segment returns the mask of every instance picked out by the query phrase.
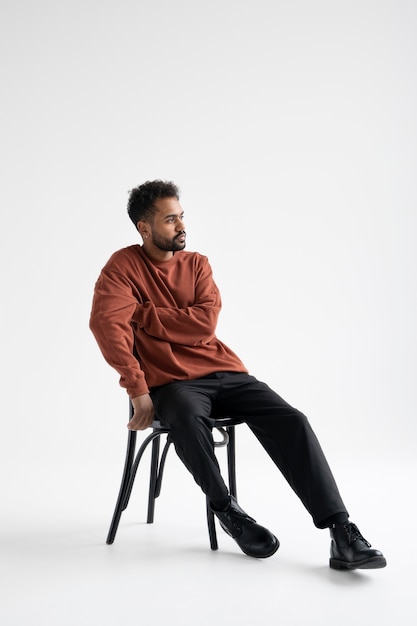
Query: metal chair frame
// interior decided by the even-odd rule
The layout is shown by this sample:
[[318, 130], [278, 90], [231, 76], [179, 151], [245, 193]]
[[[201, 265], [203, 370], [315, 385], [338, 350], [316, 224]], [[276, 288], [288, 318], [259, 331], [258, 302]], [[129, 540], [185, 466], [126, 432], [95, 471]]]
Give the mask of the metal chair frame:
[[[136, 453], [137, 431], [129, 431], [123, 474], [116, 504], [106, 541], [107, 544], [112, 544], [115, 539], [122, 513], [128, 506], [137, 471], [143, 455], [149, 444], [152, 444], [148, 498], [147, 523], [154, 523], [155, 501], [161, 491], [163, 475], [167, 453], [172, 442], [170, 438], [169, 429], [165, 427], [158, 421], [154, 421], [152, 425], [152, 432], [144, 440]], [[235, 431], [235, 426], [243, 422], [237, 418], [224, 417], [215, 419], [214, 427], [222, 434], [222, 441], [214, 441], [214, 447], [226, 447], [228, 472], [229, 491], [232, 496], [237, 497], [236, 476]], [[212, 550], [217, 550], [218, 546], [214, 515], [211, 509], [209, 499], [206, 497], [206, 512], [210, 546]], [[160, 450], [161, 437], [164, 434], [168, 435], [161, 455]], [[130, 402], [129, 413], [131, 419], [133, 415], [133, 408]]]

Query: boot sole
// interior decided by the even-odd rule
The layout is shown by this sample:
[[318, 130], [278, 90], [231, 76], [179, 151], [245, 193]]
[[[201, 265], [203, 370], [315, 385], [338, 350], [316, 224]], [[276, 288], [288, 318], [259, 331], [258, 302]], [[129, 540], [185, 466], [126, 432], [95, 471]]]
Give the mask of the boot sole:
[[385, 557], [372, 557], [372, 558], [361, 560], [363, 561], [349, 562], [340, 560], [332, 558], [330, 558], [329, 562], [330, 568], [337, 570], [343, 570], [366, 569], [375, 569], [384, 568], [387, 564]]

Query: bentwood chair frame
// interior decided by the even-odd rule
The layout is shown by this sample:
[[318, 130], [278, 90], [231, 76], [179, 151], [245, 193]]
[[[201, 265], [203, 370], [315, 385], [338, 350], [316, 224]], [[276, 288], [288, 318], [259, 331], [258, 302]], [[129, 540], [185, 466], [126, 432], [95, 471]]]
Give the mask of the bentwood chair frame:
[[[122, 513], [128, 506], [138, 467], [146, 449], [151, 445], [151, 456], [148, 498], [147, 523], [153, 523], [155, 510], [155, 500], [160, 495], [166, 458], [172, 442], [169, 429], [158, 421], [154, 421], [152, 425], [152, 431], [144, 440], [136, 452], [137, 442], [137, 431], [128, 431], [128, 437], [124, 468], [118, 497], [106, 541], [107, 544], [112, 544], [115, 539]], [[214, 447], [227, 447], [227, 460], [229, 489], [230, 495], [237, 496], [236, 473], [235, 426], [243, 422], [237, 418], [224, 417], [215, 419], [214, 427], [219, 431], [222, 437], [221, 441], [214, 441]], [[208, 498], [206, 498], [207, 523], [211, 550], [217, 550], [218, 546], [214, 515], [211, 509]], [[133, 417], [133, 406], [129, 401], [129, 419]], [[161, 438], [166, 434], [166, 441], [161, 453]]]

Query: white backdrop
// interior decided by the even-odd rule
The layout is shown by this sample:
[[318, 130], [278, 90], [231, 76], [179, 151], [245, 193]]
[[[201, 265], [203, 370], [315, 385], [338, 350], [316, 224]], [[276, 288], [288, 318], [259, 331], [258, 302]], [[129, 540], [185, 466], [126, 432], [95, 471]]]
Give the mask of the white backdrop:
[[[0, 496], [1, 610], [4, 624], [39, 626], [137, 624], [159, 582], [165, 592], [156, 623], [195, 623], [195, 607], [201, 623], [275, 623], [277, 613], [286, 625], [347, 623], [392, 625], [401, 614], [402, 624], [415, 624], [412, 560], [400, 538], [415, 533], [409, 495], [415, 489], [416, 383], [416, 327], [417, 3], [409, 0], [4, 0], [0, 3], [1, 125], [1, 380]], [[244, 558], [223, 533], [218, 554], [209, 553], [204, 525], [204, 498], [174, 454], [170, 455], [157, 521], [151, 529], [143, 524], [146, 481], [136, 482], [135, 501], [124, 516], [115, 545], [103, 545], [120, 480], [126, 436], [127, 398], [116, 374], [104, 361], [88, 328], [93, 286], [101, 268], [113, 251], [139, 240], [125, 212], [129, 189], [154, 177], [173, 180], [181, 187], [188, 233], [188, 248], [209, 255], [224, 304], [217, 334], [241, 356], [250, 370], [308, 415], [324, 447], [354, 520], [389, 560], [386, 571], [341, 577], [327, 568], [328, 534], [318, 531], [249, 432], [238, 428], [238, 481], [240, 503], [281, 537], [279, 556], [264, 563]]]
[[119, 460], [124, 443], [128, 401], [115, 373], [104, 363], [88, 327], [92, 290], [99, 271], [113, 251], [139, 240], [126, 214], [128, 190], [153, 177], [173, 180], [181, 187], [188, 234], [188, 248], [208, 255], [225, 302], [217, 334], [241, 356], [250, 370], [309, 416], [332, 462], [404, 458], [415, 450], [416, 298], [416, 3], [410, 0], [215, 0], [21, 1], [1, 1], [2, 126], [2, 308], [2, 476], [16, 497], [39, 499], [37, 476], [57, 476], [59, 459], [73, 476], [91, 466], [105, 467], [110, 454]]

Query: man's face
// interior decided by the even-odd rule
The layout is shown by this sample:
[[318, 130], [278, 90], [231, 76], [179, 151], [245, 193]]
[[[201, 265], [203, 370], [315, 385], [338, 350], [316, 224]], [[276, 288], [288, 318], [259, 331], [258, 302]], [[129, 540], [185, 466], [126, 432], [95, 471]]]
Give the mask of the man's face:
[[148, 237], [146, 240], [147, 245], [152, 245], [161, 251], [172, 252], [183, 250], [186, 244], [186, 239], [185, 226], [183, 220], [184, 213], [178, 200], [174, 197], [158, 199], [154, 205], [156, 211], [150, 222], [147, 222]]

